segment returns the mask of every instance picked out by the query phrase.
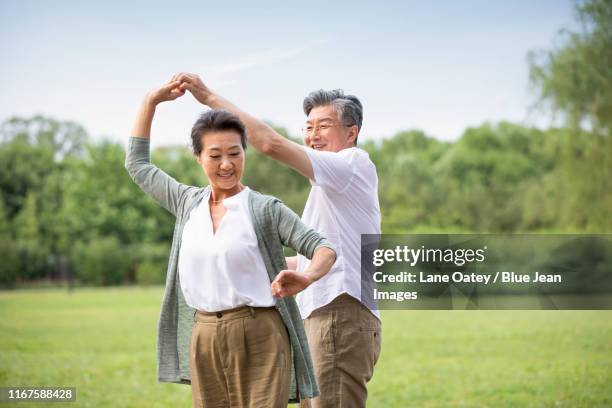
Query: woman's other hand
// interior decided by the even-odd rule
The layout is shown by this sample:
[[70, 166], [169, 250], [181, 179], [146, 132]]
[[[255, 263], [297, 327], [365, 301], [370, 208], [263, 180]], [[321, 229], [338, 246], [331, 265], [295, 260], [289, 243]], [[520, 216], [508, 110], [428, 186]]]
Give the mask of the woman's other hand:
[[271, 284], [272, 294], [276, 297], [283, 297], [295, 295], [309, 286], [313, 281], [309, 274], [305, 273], [301, 273], [294, 270], [284, 270], [279, 273]]
[[171, 81], [162, 86], [161, 87], [150, 92], [147, 97], [148, 101], [154, 105], [167, 101], [172, 101], [185, 94], [185, 90], [180, 89], [181, 82], [177, 80], [171, 80]]

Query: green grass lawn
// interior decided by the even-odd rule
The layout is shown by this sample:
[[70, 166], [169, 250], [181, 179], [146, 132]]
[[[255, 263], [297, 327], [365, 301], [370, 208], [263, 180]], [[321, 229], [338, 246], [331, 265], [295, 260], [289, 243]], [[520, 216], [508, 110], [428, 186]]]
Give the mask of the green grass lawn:
[[[612, 311], [383, 311], [383, 350], [370, 386], [369, 407], [612, 407]], [[156, 371], [156, 328], [162, 288], [78, 289], [72, 293], [57, 289], [13, 291], [0, 291], [0, 386], [72, 386], [77, 388], [77, 403], [48, 404], [55, 407], [191, 407], [190, 387], [183, 385], [157, 383]], [[44, 405], [19, 403], [18, 407], [39, 407]]]

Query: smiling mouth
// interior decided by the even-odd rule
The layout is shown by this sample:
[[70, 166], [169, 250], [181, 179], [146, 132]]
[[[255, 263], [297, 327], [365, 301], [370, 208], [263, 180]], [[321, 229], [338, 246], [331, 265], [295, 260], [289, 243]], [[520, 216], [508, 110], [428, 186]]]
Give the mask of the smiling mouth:
[[229, 174], [218, 174], [217, 173], [218, 177], [225, 178], [229, 178], [233, 176], [235, 174], [233, 173]]
[[316, 150], [320, 150], [324, 148], [326, 146], [323, 144], [312, 144], [311, 147]]

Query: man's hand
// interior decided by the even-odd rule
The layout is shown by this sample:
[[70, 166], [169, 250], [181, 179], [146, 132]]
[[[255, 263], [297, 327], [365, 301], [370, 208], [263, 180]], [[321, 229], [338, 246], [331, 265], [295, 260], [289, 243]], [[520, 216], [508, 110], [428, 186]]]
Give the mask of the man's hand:
[[309, 286], [313, 281], [309, 275], [305, 273], [300, 273], [294, 270], [284, 270], [279, 273], [271, 284], [272, 294], [276, 297], [283, 297], [295, 295]]
[[147, 100], [154, 105], [156, 105], [162, 102], [174, 100], [183, 95], [184, 95], [185, 91], [180, 89], [180, 81], [171, 80], [171, 81], [165, 84], [159, 88], [152, 91], [147, 95]]
[[187, 90], [190, 91], [197, 101], [205, 105], [210, 106], [210, 100], [214, 93], [206, 86], [198, 75], [189, 73], [180, 73], [175, 75], [172, 79], [174, 81], [179, 81], [180, 85], [179, 89], [183, 91]]

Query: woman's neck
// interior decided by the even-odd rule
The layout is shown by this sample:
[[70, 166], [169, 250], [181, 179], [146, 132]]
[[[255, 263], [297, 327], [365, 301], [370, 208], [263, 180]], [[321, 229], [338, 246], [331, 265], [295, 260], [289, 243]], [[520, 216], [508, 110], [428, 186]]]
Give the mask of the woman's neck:
[[219, 189], [212, 187], [211, 188], [210, 202], [215, 205], [221, 203], [221, 201], [225, 199], [235, 195], [241, 192], [245, 187], [240, 182], [236, 186], [229, 190]]

